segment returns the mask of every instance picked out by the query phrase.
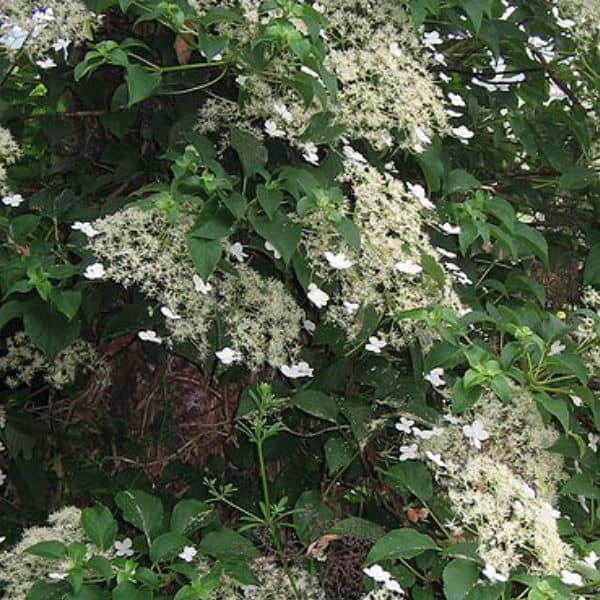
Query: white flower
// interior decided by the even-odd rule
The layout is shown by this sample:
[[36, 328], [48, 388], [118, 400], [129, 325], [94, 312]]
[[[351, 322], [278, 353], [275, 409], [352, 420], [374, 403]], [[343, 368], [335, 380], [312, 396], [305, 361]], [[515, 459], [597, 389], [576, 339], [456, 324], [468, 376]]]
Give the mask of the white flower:
[[598, 448], [598, 444], [600, 441], [600, 436], [596, 434], [590, 432], [587, 434], [588, 440], [588, 446], [593, 452], [597, 452]]
[[581, 575], [577, 573], [564, 569], [561, 572], [561, 581], [566, 585], [570, 585], [580, 587], [584, 585], [583, 579]]
[[54, 51], [58, 52], [62, 50], [64, 59], [65, 61], [67, 58], [67, 52], [68, 48], [71, 43], [71, 40], [64, 38], [60, 38], [55, 41], [52, 45]]
[[326, 251], [324, 255], [330, 266], [334, 269], [340, 270], [344, 270], [350, 268], [354, 263], [343, 253], [333, 254], [332, 252]]
[[197, 274], [194, 274], [192, 278], [193, 283], [195, 291], [201, 293], [205, 295], [213, 288], [208, 282], [204, 282]]
[[427, 198], [425, 190], [422, 185], [418, 184], [413, 184], [409, 182], [406, 182], [406, 186], [411, 194], [419, 203], [422, 207], [428, 210], [433, 210], [436, 206]]
[[118, 540], [114, 542], [114, 549], [116, 557], [131, 557], [134, 553], [132, 547], [132, 540], [127, 536], [122, 542]]
[[53, 59], [48, 57], [42, 60], [36, 60], [35, 62], [38, 67], [44, 70], [45, 70], [56, 67], [57, 65]]
[[402, 273], [410, 275], [415, 275], [422, 272], [423, 268], [417, 264], [400, 261], [395, 264], [395, 269]]
[[588, 567], [594, 569], [596, 568], [596, 564], [600, 558], [594, 551], [592, 551], [584, 558], [583, 563]]
[[417, 126], [416, 125], [414, 132], [414, 134], [419, 143], [424, 145], [428, 145], [431, 143], [431, 139], [424, 131], [421, 127]]
[[445, 463], [443, 461], [441, 457], [441, 454], [437, 453], [432, 453], [431, 451], [427, 451], [426, 453], [426, 457], [432, 462], [436, 465], [441, 468], [445, 467]]
[[363, 155], [356, 151], [349, 145], [345, 145], [343, 148], [343, 152], [347, 159], [353, 160], [357, 162], [366, 163], [367, 161]]
[[294, 365], [284, 365], [280, 367], [280, 371], [282, 372], [284, 376], [291, 379], [307, 377], [313, 377], [313, 369], [304, 360]]
[[418, 448], [417, 444], [412, 444], [407, 446], [406, 445], [400, 446], [400, 451], [399, 460], [402, 462], [409, 460], [413, 460], [418, 459]]
[[474, 132], [469, 129], [466, 126], [462, 125], [460, 127], [452, 128], [452, 132], [454, 135], [462, 140], [469, 140], [474, 136]]
[[448, 271], [457, 272], [461, 271], [460, 267], [454, 263], [449, 262], [445, 262], [444, 265], [444, 266]]
[[447, 422], [453, 425], [457, 425], [460, 421], [458, 418], [451, 414], [447, 413], [443, 415], [442, 419]]
[[223, 365], [229, 365], [241, 361], [242, 357], [240, 353], [234, 350], [229, 347], [226, 347], [221, 350], [214, 353]]
[[458, 94], [454, 94], [456, 93], [449, 92], [448, 95], [450, 101], [453, 106], [458, 107], [465, 107], [466, 105], [464, 99]]
[[285, 131], [279, 128], [273, 119], [267, 119], [264, 124], [265, 131], [270, 137], [281, 138], [285, 137], [286, 134]]
[[495, 567], [489, 564], [486, 564], [485, 568], [481, 573], [486, 576], [492, 583], [502, 583], [508, 581], [508, 576], [498, 572]]
[[191, 562], [196, 555], [197, 554], [197, 550], [192, 546], [185, 546], [182, 552], [178, 554], [178, 557], [187, 562]]
[[59, 581], [65, 580], [67, 577], [67, 573], [51, 572], [49, 573], [48, 574], [48, 578], [52, 580]]
[[28, 36], [28, 32], [22, 28], [17, 25], [13, 25], [10, 30], [4, 33], [0, 39], [0, 43], [8, 49], [13, 51], [18, 50], [22, 47], [26, 40]]
[[316, 324], [312, 321], [306, 318], [303, 322], [303, 326], [305, 330], [312, 334], [313, 333], [315, 332], [316, 328]]
[[313, 283], [309, 283], [307, 296], [310, 301], [318, 308], [322, 308], [326, 306], [329, 300], [329, 295], [319, 288]]
[[463, 114], [459, 112], [449, 109], [447, 109], [446, 112], [447, 115], [452, 118], [458, 118], [463, 116]]
[[485, 429], [483, 423], [480, 419], [476, 419], [471, 425], [464, 425], [462, 429], [463, 429], [463, 433], [477, 449], [481, 449], [481, 442], [489, 439], [490, 435]]
[[140, 340], [144, 341], [158, 344], [162, 344], [162, 338], [159, 337], [155, 331], [151, 330], [146, 330], [138, 332], [138, 336]]
[[274, 105], [275, 111], [282, 117], [285, 122], [289, 123], [293, 121], [293, 116], [291, 112], [290, 112], [282, 101], [277, 101]]
[[392, 56], [396, 58], [400, 58], [402, 55], [402, 51], [398, 43], [399, 42], [392, 42], [389, 46], [389, 51]]
[[1, 470], [0, 471], [0, 486], [4, 485], [5, 482], [7, 478], [6, 474]]
[[422, 430], [417, 427], [412, 427], [412, 433], [417, 437], [421, 439], [427, 440], [431, 439], [435, 436], [443, 434], [443, 429], [436, 427], [430, 430]]
[[4, 542], [6, 540], [6, 536], [0, 536], [0, 544]]
[[363, 573], [377, 582], [382, 583], [386, 582], [391, 579], [391, 574], [383, 569], [380, 565], [376, 564], [372, 566], [367, 568], [363, 568]]
[[104, 278], [105, 274], [105, 270], [104, 266], [100, 263], [95, 263], [88, 266], [83, 273], [84, 277], [91, 280]]
[[433, 368], [428, 374], [424, 375], [424, 379], [429, 382], [435, 387], [440, 387], [447, 384], [442, 378], [444, 374], [444, 369], [440, 367]]
[[558, 340], [556, 340], [551, 344], [550, 349], [548, 355], [551, 356], [557, 355], [561, 353], [565, 350], [566, 346]]
[[302, 145], [301, 148], [303, 151], [302, 155], [304, 159], [311, 164], [318, 166], [319, 162], [318, 147], [313, 142], [309, 142]]
[[389, 579], [389, 580], [384, 582], [384, 586], [388, 591], [397, 593], [398, 594], [402, 594], [403, 590], [400, 585], [397, 581], [393, 579]]
[[318, 73], [313, 70], [305, 65], [301, 65], [300, 71], [316, 79], [320, 79]]
[[240, 242], [236, 242], [230, 246], [229, 252], [238, 262], [243, 263], [245, 258], [249, 257], [244, 251], [243, 246]]
[[450, 234], [456, 235], [460, 234], [461, 230], [459, 226], [454, 226], [447, 222], [445, 222], [445, 223], [441, 225], [441, 228], [445, 233]]
[[278, 251], [271, 243], [267, 241], [264, 245], [266, 250], [272, 253], [275, 259], [277, 259], [277, 260], [282, 258], [282, 256]]
[[376, 336], [370, 336], [368, 342], [365, 346], [366, 350], [380, 355], [382, 349], [388, 344], [384, 340]]
[[533, 499], [535, 498], [535, 491], [527, 484], [523, 482], [521, 485], [522, 490], [526, 498]]
[[94, 228], [92, 224], [88, 222], [75, 221], [71, 228], [73, 230], [79, 231], [88, 237], [92, 238], [99, 234], [100, 232]]
[[569, 395], [570, 398], [574, 405], [574, 406], [579, 407], [581, 407], [583, 404], [583, 399], [576, 395]]
[[439, 32], [434, 30], [434, 31], [424, 33], [423, 40], [425, 45], [430, 48], [436, 45], [444, 43], [440, 36]]
[[163, 315], [164, 316], [168, 319], [176, 320], [181, 319], [181, 316], [173, 312], [169, 307], [163, 306], [160, 310]]
[[6, 205], [6, 206], [17, 207], [25, 201], [21, 194], [11, 194], [13, 195], [4, 196], [2, 199], [2, 203]]
[[411, 428], [414, 424], [415, 422], [414, 420], [405, 418], [406, 417], [401, 417], [400, 421], [395, 424], [396, 431], [397, 430], [404, 433], [409, 433], [411, 432]]
[[358, 310], [360, 305], [357, 303], [355, 303], [347, 301], [343, 301], [343, 304], [344, 308], [348, 314], [353, 314]]
[[442, 256], [446, 258], [455, 258], [457, 257], [456, 253], [447, 250], [441, 247], [436, 247], [437, 252]]

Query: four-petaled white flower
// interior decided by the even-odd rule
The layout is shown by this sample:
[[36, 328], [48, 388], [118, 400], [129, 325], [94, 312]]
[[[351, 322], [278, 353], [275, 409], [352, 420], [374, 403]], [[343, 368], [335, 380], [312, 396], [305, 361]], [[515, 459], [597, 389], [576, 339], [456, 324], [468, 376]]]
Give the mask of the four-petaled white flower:
[[7, 206], [13, 207], [17, 207], [25, 201], [21, 194], [13, 194], [11, 195], [7, 195], [2, 198], [2, 203]]
[[384, 586], [388, 591], [399, 594], [402, 594], [404, 590], [402, 589], [400, 585], [397, 581], [393, 579], [390, 579], [384, 582]]
[[561, 580], [565, 585], [569, 585], [578, 587], [582, 587], [584, 584], [583, 578], [580, 574], [564, 569], [561, 572]]
[[126, 537], [122, 542], [118, 540], [114, 542], [114, 552], [117, 557], [128, 557], [133, 556], [134, 552], [132, 548], [132, 541], [130, 537]]
[[378, 583], [382, 583], [387, 581], [391, 578], [391, 574], [385, 570], [378, 564], [375, 564], [367, 568], [363, 568], [363, 573]]
[[159, 344], [162, 344], [162, 340], [154, 330], [145, 330], [143, 331], [139, 331], [138, 334], [139, 339], [143, 341]]
[[462, 141], [467, 141], [474, 136], [474, 132], [469, 129], [466, 126], [462, 125], [460, 127], [452, 128], [452, 133]]
[[276, 112], [282, 117], [285, 122], [289, 123], [293, 121], [293, 116], [291, 112], [290, 112], [282, 101], [277, 101], [274, 105]]
[[594, 551], [591, 551], [583, 560], [582, 562], [588, 567], [594, 569], [596, 568], [596, 564], [600, 558]]
[[394, 41], [389, 46], [389, 51], [392, 56], [396, 58], [400, 58], [402, 55], [402, 51], [398, 42]]
[[598, 448], [598, 444], [600, 441], [600, 435], [589, 432], [587, 436], [588, 438], [588, 446], [593, 452], [597, 452]]
[[493, 565], [487, 564], [482, 572], [483, 575], [487, 577], [490, 582], [495, 583], [503, 583], [508, 580], [508, 576], [498, 572], [496, 568]]
[[395, 429], [401, 432], [406, 433], [410, 433], [411, 429], [415, 422], [414, 420], [405, 418], [406, 417], [401, 417], [400, 421], [395, 424]]
[[363, 163], [367, 163], [366, 158], [362, 154], [355, 150], [349, 145], [345, 145], [343, 148], [343, 152], [346, 158], [358, 162]]
[[162, 306], [160, 310], [163, 315], [164, 316], [169, 319], [176, 320], [181, 319], [181, 316], [172, 311], [169, 307], [165, 306]]
[[458, 94], [454, 94], [456, 93], [449, 92], [448, 95], [450, 101], [453, 106], [458, 107], [465, 107], [466, 105], [464, 99]]
[[446, 383], [443, 378], [444, 373], [444, 369], [440, 367], [433, 368], [429, 373], [424, 375], [424, 379], [430, 383], [435, 387], [440, 387], [446, 385]]
[[437, 466], [441, 468], [442, 468], [446, 466], [442, 459], [441, 454], [439, 453], [434, 453], [430, 451], [426, 451], [426, 457]]
[[417, 444], [412, 444], [407, 446], [405, 445], [400, 446], [400, 450], [399, 461], [403, 462], [409, 460], [416, 460], [418, 457], [418, 448]]
[[347, 301], [343, 301], [343, 305], [345, 310], [348, 314], [353, 314], [358, 310], [360, 305], [357, 303], [355, 303]]
[[309, 364], [304, 361], [302, 361], [294, 365], [281, 365], [280, 370], [284, 376], [291, 379], [308, 377], [312, 377], [314, 370]]
[[329, 295], [322, 290], [313, 283], [309, 283], [307, 296], [310, 301], [318, 308], [322, 308], [326, 306], [329, 300]]
[[446, 233], [452, 235], [459, 235], [461, 231], [460, 227], [459, 226], [455, 226], [447, 222], [445, 222], [445, 223], [441, 225], [441, 229]]
[[422, 185], [418, 184], [413, 184], [409, 182], [406, 182], [406, 186], [411, 194], [418, 202], [422, 207], [428, 210], [434, 210], [435, 206], [427, 197], [425, 190]]
[[423, 269], [419, 264], [412, 263], [400, 261], [395, 264], [395, 269], [402, 273], [410, 275], [415, 275], [421, 273]]
[[475, 419], [471, 425], [464, 425], [462, 429], [463, 429], [463, 433], [469, 440], [475, 448], [480, 449], [481, 447], [481, 442], [486, 441], [490, 436], [489, 432], [485, 430], [483, 422], [479, 419]]
[[44, 70], [45, 70], [56, 67], [57, 65], [53, 59], [49, 57], [46, 57], [48, 58], [37, 60], [35, 61], [36, 65], [40, 68]]
[[312, 142], [307, 142], [301, 146], [302, 151], [302, 156], [304, 160], [313, 165], [318, 166], [320, 158], [319, 160], [318, 148], [316, 144]]
[[280, 259], [283, 257], [282, 256], [279, 252], [269, 241], [265, 242], [265, 249], [273, 254], [274, 258], [276, 259]]
[[334, 269], [340, 270], [344, 270], [350, 268], [354, 263], [343, 253], [334, 254], [329, 251], [325, 251], [324, 255], [330, 266]]
[[583, 406], [583, 402], [582, 398], [576, 395], [569, 395], [570, 398], [574, 405], [574, 406], [579, 407]]
[[197, 554], [197, 550], [192, 546], [185, 546], [182, 552], [178, 554], [178, 557], [187, 562], [191, 562], [196, 555]]
[[270, 119], [267, 119], [264, 124], [264, 128], [266, 133], [271, 137], [278, 138], [282, 138], [286, 135], [285, 131], [279, 128], [274, 120]]
[[432, 48], [436, 45], [442, 44], [443, 42], [439, 32], [435, 30], [424, 33], [423, 38], [424, 43], [427, 47]]
[[436, 247], [437, 252], [443, 257], [448, 258], [452, 258], [452, 259], [457, 257], [456, 253], [447, 250], [441, 247]]
[[104, 266], [100, 263], [94, 263], [94, 264], [87, 266], [83, 274], [85, 278], [92, 280], [97, 279], [102, 279], [105, 275], [105, 270]]
[[385, 341], [377, 336], [370, 336], [368, 342], [365, 346], [366, 350], [380, 355], [382, 349], [388, 344]]
[[67, 52], [68, 48], [71, 43], [71, 40], [67, 38], [58, 38], [52, 45], [53, 51], [58, 52], [63, 51], [63, 57], [65, 61], [67, 58]]
[[240, 242], [235, 242], [230, 246], [229, 252], [238, 262], [243, 263], [248, 256], [244, 251], [243, 246]]
[[221, 363], [225, 365], [230, 365], [236, 362], [239, 362], [242, 358], [241, 354], [229, 347], [226, 347], [215, 353], [215, 354]]
[[90, 238], [97, 236], [100, 232], [94, 228], [92, 224], [88, 222], [75, 221], [71, 227], [72, 230], [79, 231], [85, 235]]
[[205, 295], [213, 288], [209, 283], [202, 280], [198, 274], [194, 274], [192, 278], [193, 283], [195, 291], [201, 293]]
[[550, 349], [548, 355], [551, 356], [557, 355], [563, 352], [566, 348], [566, 347], [560, 340], [556, 340], [551, 344]]

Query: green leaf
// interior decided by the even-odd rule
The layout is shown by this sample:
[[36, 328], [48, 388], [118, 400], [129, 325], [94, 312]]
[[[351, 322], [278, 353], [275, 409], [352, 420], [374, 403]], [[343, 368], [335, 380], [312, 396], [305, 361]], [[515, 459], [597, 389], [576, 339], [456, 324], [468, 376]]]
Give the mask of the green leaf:
[[249, 133], [235, 128], [231, 128], [231, 145], [237, 153], [240, 159], [246, 177], [250, 177], [266, 166], [268, 158], [268, 153], [266, 147], [256, 137]]
[[23, 312], [23, 303], [15, 300], [13, 300], [0, 305], [0, 330], [10, 321], [15, 318], [21, 317]]
[[559, 180], [560, 189], [567, 191], [575, 191], [584, 189], [591, 185], [597, 180], [597, 176], [596, 172], [584, 166], [574, 166], [562, 174]]
[[61, 313], [57, 311], [48, 304], [40, 300], [35, 300], [23, 305], [23, 319], [25, 330], [34, 345], [43, 351], [49, 358], [53, 358], [62, 350], [74, 341], [79, 336], [80, 326], [79, 320], [70, 321]]
[[336, 436], [329, 439], [326, 443], [324, 449], [326, 459], [330, 473], [335, 473], [349, 465], [352, 461], [354, 457], [354, 449], [349, 445], [347, 441], [340, 437]]
[[399, 559], [409, 559], [417, 556], [428, 550], [438, 550], [439, 548], [431, 538], [412, 529], [405, 528], [391, 531], [378, 540], [371, 549], [366, 559], [366, 564], [380, 563], [381, 561]]
[[439, 287], [443, 289], [445, 286], [445, 275], [443, 270], [440, 266], [435, 258], [428, 254], [421, 252], [421, 265], [425, 274], [426, 274], [434, 280]]
[[282, 202], [284, 197], [282, 191], [277, 189], [270, 189], [261, 183], [257, 188], [256, 192], [259, 203], [269, 218], [269, 219], [273, 219], [279, 206]]
[[467, 192], [480, 185], [480, 182], [472, 175], [466, 171], [461, 169], [454, 169], [444, 178], [444, 195], [447, 195], [458, 192]]
[[112, 579], [112, 567], [111, 563], [108, 559], [103, 556], [95, 555], [87, 561], [87, 565], [92, 569], [98, 573], [105, 579], [107, 583]]
[[452, 412], [455, 414], [461, 414], [470, 408], [475, 405], [481, 395], [482, 390], [481, 387], [477, 386], [466, 389], [463, 378], [458, 378], [455, 382], [452, 388]]
[[406, 488], [418, 498], [424, 501], [429, 499], [433, 494], [433, 483], [431, 473], [427, 467], [422, 463], [418, 461], [405, 461], [394, 465], [388, 469], [386, 476], [395, 486], [400, 485]]
[[491, 386], [493, 391], [504, 404], [508, 403], [510, 399], [511, 395], [509, 380], [506, 376], [501, 374], [493, 377], [491, 381]]
[[202, 538], [199, 547], [202, 553], [218, 559], [226, 560], [234, 556], [250, 560], [257, 558], [261, 555], [250, 540], [233, 530], [226, 528], [222, 528], [221, 530], [209, 533]]
[[137, 600], [137, 587], [131, 582], [126, 580], [121, 582], [113, 589], [112, 594], [112, 600]]
[[50, 299], [56, 308], [71, 321], [75, 316], [81, 304], [82, 298], [81, 290], [77, 289], [65, 290], [55, 287], [53, 287], [50, 292]]
[[149, 554], [150, 559], [154, 562], [157, 562], [161, 560], [171, 560], [187, 545], [193, 545], [190, 539], [176, 532], [167, 532], [157, 537], [152, 543], [150, 547]]
[[211, 507], [205, 502], [194, 499], [182, 499], [174, 506], [171, 517], [170, 526], [170, 530], [184, 535], [189, 535], [198, 529], [205, 526], [214, 519], [214, 513]]
[[586, 260], [583, 275], [583, 281], [584, 285], [595, 285], [600, 284], [600, 244], [596, 244], [591, 250]]
[[453, 559], [445, 568], [443, 572], [443, 587], [446, 600], [464, 600], [470, 591], [478, 581], [480, 576], [480, 566], [473, 562], [459, 559]]
[[478, 33], [481, 27], [483, 16], [483, 9], [481, 4], [481, 0], [460, 0], [460, 4], [467, 14], [474, 27], [475, 32]]
[[557, 397], [551, 397], [547, 394], [543, 393], [539, 393], [535, 395], [536, 399], [545, 410], [556, 417], [561, 424], [565, 432], [569, 431], [570, 414], [569, 409], [569, 404], [563, 398]]
[[249, 218], [251, 225], [258, 234], [273, 245], [281, 255], [287, 266], [295, 252], [301, 237], [302, 231], [302, 225], [293, 223], [284, 213], [278, 211], [272, 220], [257, 215], [256, 211], [249, 211]]
[[357, 517], [348, 517], [337, 522], [334, 526], [329, 529], [328, 533], [344, 536], [348, 536], [371, 541], [375, 541], [384, 535], [385, 531], [381, 526], [368, 520]]
[[544, 264], [549, 269], [548, 246], [546, 241], [541, 233], [531, 227], [522, 223], [515, 223], [515, 235], [517, 239], [534, 253]]
[[589, 379], [589, 373], [585, 363], [583, 361], [577, 354], [573, 353], [562, 352], [562, 353], [551, 356], [547, 359], [546, 367], [552, 369], [561, 374], [569, 374], [575, 376], [582, 385], [586, 386]]
[[161, 82], [161, 73], [150, 71], [139, 65], [129, 65], [126, 70], [125, 79], [127, 86], [129, 100], [127, 105], [130, 107], [149, 97], [157, 88]]
[[102, 505], [96, 505], [96, 506], [84, 509], [81, 516], [81, 525], [85, 532], [98, 549], [102, 551], [106, 551], [110, 549], [115, 541], [118, 530], [118, 525], [109, 509]]
[[187, 239], [188, 251], [196, 269], [201, 278], [206, 282], [221, 259], [223, 251], [221, 242], [217, 240], [211, 240], [201, 239], [190, 236]]
[[128, 522], [144, 533], [149, 546], [151, 542], [164, 528], [164, 511], [162, 503], [160, 499], [141, 490], [120, 491], [115, 497], [115, 502], [122, 512], [124, 520]]
[[217, 240], [225, 238], [231, 233], [236, 222], [236, 220], [229, 209], [223, 206], [219, 206], [219, 201], [215, 198], [206, 203], [195, 222], [193, 228], [189, 234], [192, 237], [213, 240]]
[[361, 241], [359, 229], [353, 221], [349, 218], [344, 216], [339, 221], [334, 224], [338, 232], [349, 245], [355, 250], [359, 252], [361, 248]]
[[306, 413], [316, 417], [336, 423], [337, 422], [338, 408], [334, 399], [322, 392], [308, 389], [299, 392], [292, 397], [290, 401], [291, 405], [296, 407]]
[[143, 567], [136, 567], [135, 577], [136, 581], [151, 589], [158, 589], [160, 586], [160, 580], [158, 575], [153, 571], [147, 568]]
[[575, 473], [567, 483], [562, 488], [559, 492], [563, 495], [582, 496], [588, 498], [596, 499], [600, 498], [600, 488], [593, 484], [585, 473]]
[[67, 548], [65, 544], [60, 541], [54, 540], [40, 542], [31, 546], [26, 549], [27, 553], [38, 556], [51, 559], [64, 559], [67, 555]]
[[426, 151], [416, 155], [416, 158], [420, 166], [427, 181], [428, 186], [431, 192], [440, 192], [440, 181], [444, 172], [444, 165], [438, 148], [433, 145], [426, 149]]
[[332, 509], [323, 502], [321, 495], [317, 490], [306, 490], [299, 497], [294, 507], [295, 511], [293, 517], [294, 529], [300, 540], [303, 544], [308, 544], [324, 534], [334, 521], [334, 515]]

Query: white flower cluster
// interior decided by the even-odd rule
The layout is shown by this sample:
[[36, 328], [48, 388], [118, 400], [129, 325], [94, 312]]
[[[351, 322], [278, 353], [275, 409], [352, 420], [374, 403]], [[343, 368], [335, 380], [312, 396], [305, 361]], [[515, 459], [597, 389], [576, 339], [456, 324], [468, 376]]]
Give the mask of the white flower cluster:
[[[277, 368], [295, 361], [299, 348], [299, 341], [305, 315], [281, 281], [263, 276], [238, 260], [245, 253], [233, 243], [230, 252], [233, 259], [230, 272], [214, 273], [206, 283], [199, 277], [190, 258], [186, 244], [186, 236], [193, 221], [192, 217], [182, 217], [176, 224], [170, 225], [163, 213], [156, 209], [144, 210], [132, 207], [97, 221], [92, 225], [98, 233], [89, 242], [101, 266], [104, 278], [111, 279], [127, 287], [136, 286], [150, 299], [158, 302], [173, 342], [192, 342], [201, 354], [206, 355], [208, 345], [207, 334], [217, 312], [226, 323], [230, 352], [224, 355], [224, 363], [243, 362], [253, 369], [265, 363]], [[157, 343], [164, 341], [154, 331], [140, 332], [140, 338]]]
[[[306, 571], [294, 566], [290, 566], [290, 573], [294, 581], [298, 594], [291, 588], [290, 582], [283, 569], [264, 558], [259, 558], [250, 564], [259, 585], [243, 585], [235, 581], [226, 575], [221, 575], [221, 584], [219, 588], [211, 592], [208, 598], [212, 600], [289, 600], [294, 600], [299, 597], [305, 600], [326, 600], [325, 592], [321, 589], [318, 579]], [[202, 575], [209, 571], [209, 566], [202, 562], [199, 565], [199, 570]]]
[[[14, 139], [10, 131], [0, 125], [0, 195], [5, 195], [9, 193], [9, 189], [6, 182], [7, 175], [6, 171], [6, 167], [15, 163], [21, 156], [21, 151], [18, 144]], [[3, 200], [4, 205], [9, 205], [9, 203]]]
[[438, 482], [445, 489], [458, 519], [476, 534], [479, 554], [486, 565], [484, 573], [492, 581], [504, 581], [517, 566], [524, 563], [532, 573], [559, 575], [572, 558], [572, 549], [559, 537], [556, 520], [561, 515], [552, 507], [559, 482], [565, 477], [562, 466], [562, 457], [547, 450], [558, 438], [558, 432], [544, 423], [533, 398], [524, 389], [514, 387], [510, 404], [504, 406], [494, 394], [486, 393], [474, 408], [460, 417], [446, 416], [447, 426], [424, 429], [414, 426], [415, 420], [404, 417], [395, 427], [404, 435], [400, 455], [400, 461], [426, 459], [434, 468]]
[[[0, 430], [4, 429], [6, 425], [6, 415], [4, 407], [0, 407]], [[6, 480], [6, 476], [0, 467], [0, 487], [4, 484]], [[0, 444], [0, 453], [4, 452], [5, 448], [1, 441]]]
[[553, 8], [553, 13], [560, 27], [573, 33], [576, 38], [586, 43], [591, 42], [597, 35], [600, 30], [600, 26], [598, 22], [598, 10], [600, 6], [597, 0], [555, 0]]
[[79, 509], [71, 506], [62, 509], [48, 516], [48, 526], [42, 527], [33, 527], [24, 531], [21, 541], [13, 548], [0, 554], [0, 563], [3, 567], [0, 571], [0, 588], [3, 594], [0, 600], [25, 600], [29, 590], [34, 583], [39, 580], [46, 580], [53, 575], [66, 574], [71, 565], [70, 560], [58, 561], [35, 556], [26, 552], [29, 547], [41, 542], [56, 540], [60, 541], [67, 545], [76, 541], [83, 541], [85, 535], [80, 526], [81, 513]]
[[[352, 138], [363, 138], [378, 150], [392, 148], [395, 134], [401, 147], [413, 147], [418, 141], [418, 133], [429, 141], [434, 133], [449, 133], [443, 97], [427, 69], [428, 62], [407, 13], [400, 4], [389, 0], [376, 0], [368, 3], [330, 0], [318, 6], [326, 23], [320, 32], [324, 53], [324, 66], [339, 79], [339, 91], [336, 100], [328, 94], [327, 109], [332, 115], [334, 124], [341, 125]], [[236, 106], [226, 99], [210, 99], [200, 110], [198, 128], [203, 134], [218, 131], [223, 124], [234, 125], [258, 135], [285, 139], [301, 151], [304, 158], [308, 163], [319, 164], [318, 145], [303, 137], [312, 117], [323, 110], [322, 101], [315, 98], [309, 105], [289, 83], [298, 77], [305, 78], [307, 86], [312, 79], [324, 86], [324, 81], [317, 72], [305, 65], [301, 65], [290, 51], [281, 51], [270, 58], [266, 73], [249, 71], [238, 76], [237, 81], [240, 86], [240, 104]], [[259, 28], [274, 18], [284, 16], [281, 9], [263, 10], [259, 19], [258, 2], [241, 2], [246, 21], [228, 32], [246, 42], [259, 32]], [[298, 35], [307, 36], [306, 22], [295, 17], [289, 17]], [[216, 3], [209, 0], [190, 2], [201, 14]]]
[[0, 3], [0, 44], [8, 54], [14, 55], [23, 50], [43, 68], [54, 66], [54, 62], [49, 54], [52, 52], [56, 56], [61, 54], [66, 59], [67, 52], [71, 44], [80, 42], [91, 33], [91, 29], [99, 20], [80, 0], [12, 0]]
[[597, 333], [597, 325], [600, 320], [600, 293], [590, 286], [583, 291], [582, 298], [582, 302], [586, 308], [596, 313], [595, 316], [584, 316], [579, 319], [573, 332], [576, 343], [583, 349], [582, 357], [592, 376], [600, 376], [600, 338]]
[[6, 340], [6, 352], [0, 359], [0, 375], [4, 377], [6, 385], [13, 389], [23, 386], [31, 386], [36, 376], [42, 377], [49, 385], [59, 390], [74, 383], [78, 377], [94, 375], [96, 384], [105, 388], [110, 382], [110, 369], [108, 364], [100, 358], [91, 344], [81, 339], [77, 340], [58, 354], [53, 360], [47, 359], [41, 351], [36, 348], [24, 332], [19, 332]]
[[[343, 171], [338, 178], [343, 187], [351, 190], [352, 201], [348, 199], [338, 211], [351, 215], [361, 235], [361, 251], [357, 252], [342, 240], [327, 212], [328, 207], [317, 210], [303, 218], [304, 230], [303, 243], [315, 274], [336, 290], [327, 301], [327, 317], [346, 330], [351, 337], [358, 333], [362, 324], [357, 314], [360, 307], [372, 306], [383, 316], [392, 318], [399, 312], [436, 304], [445, 304], [461, 312], [462, 306], [455, 291], [455, 283], [464, 282], [465, 275], [455, 264], [447, 262], [448, 250], [433, 248], [426, 231], [426, 223], [434, 223], [433, 215], [423, 216], [429, 201], [421, 186], [403, 183], [389, 172], [382, 173], [367, 163], [358, 153], [347, 151]], [[406, 320], [396, 325], [386, 340], [376, 337], [369, 341], [368, 351], [378, 352], [388, 343], [401, 347], [412, 339], [417, 331], [414, 324]], [[442, 286], [424, 270], [422, 263], [424, 255], [437, 263], [446, 283]]]

